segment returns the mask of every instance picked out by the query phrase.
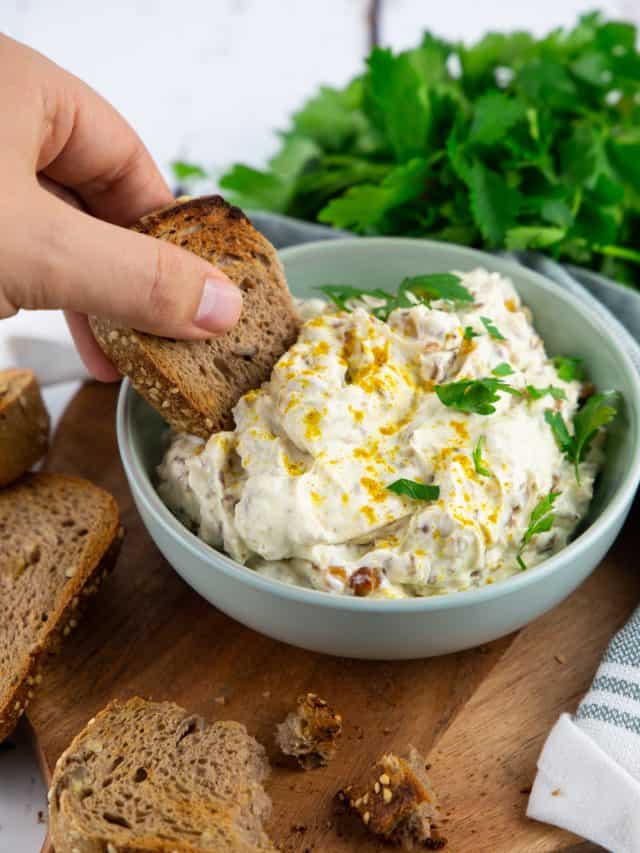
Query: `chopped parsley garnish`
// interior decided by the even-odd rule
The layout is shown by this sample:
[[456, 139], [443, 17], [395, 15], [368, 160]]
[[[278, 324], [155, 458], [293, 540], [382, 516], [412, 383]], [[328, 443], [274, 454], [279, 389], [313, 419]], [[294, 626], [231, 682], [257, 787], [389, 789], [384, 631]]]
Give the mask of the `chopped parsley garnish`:
[[550, 492], [547, 496], [541, 499], [532, 511], [529, 521], [529, 525], [522, 538], [516, 559], [519, 566], [522, 570], [528, 569], [522, 557], [523, 552], [533, 536], [550, 530], [555, 520], [555, 515], [552, 511], [554, 504], [560, 493], [556, 492]]
[[496, 412], [493, 404], [499, 400], [498, 391], [521, 397], [521, 392], [499, 379], [489, 377], [477, 380], [464, 380], [436, 386], [435, 390], [438, 397], [444, 405], [459, 411], [484, 415], [488, 415]]
[[484, 440], [484, 436], [480, 436], [472, 454], [475, 471], [478, 474], [482, 476], [488, 477], [492, 476], [490, 470], [485, 467], [482, 457], [482, 447]]
[[491, 337], [495, 339], [504, 341], [506, 339], [497, 328], [493, 323], [490, 318], [485, 317], [481, 317], [481, 321], [485, 327], [488, 333]]
[[435, 485], [426, 484], [403, 478], [401, 478], [386, 486], [387, 489], [398, 495], [406, 496], [416, 500], [429, 501], [433, 501], [439, 499], [440, 490], [439, 486]]
[[417, 304], [430, 305], [431, 301], [441, 299], [456, 302], [472, 302], [474, 297], [461, 283], [460, 277], [451, 273], [436, 273], [404, 278], [395, 294], [381, 289], [360, 289], [349, 285], [327, 284], [317, 288], [342, 310], [349, 311], [348, 301], [371, 297], [384, 303], [371, 309], [371, 313], [378, 319], [385, 321], [394, 309], [411, 307]]
[[585, 373], [582, 359], [578, 358], [563, 356], [557, 356], [553, 358], [553, 363], [560, 379], [566, 382], [584, 379]]
[[511, 366], [508, 363], [504, 362], [496, 366], [491, 372], [494, 375], [500, 377], [511, 375], [515, 372]]
[[463, 334], [465, 340], [471, 340], [475, 337], [480, 337], [479, 333], [475, 332], [471, 326], [466, 326], [464, 330], [464, 336]]
[[360, 299], [365, 296], [373, 297], [387, 302], [394, 297], [390, 293], [381, 289], [360, 289], [349, 285], [331, 284], [323, 285], [318, 288], [322, 293], [342, 310], [349, 311], [347, 304], [349, 300]]
[[556, 400], [566, 400], [566, 395], [564, 390], [556, 386], [551, 385], [543, 388], [537, 388], [531, 385], [527, 385], [526, 388], [527, 393], [533, 400], [538, 400], [547, 395], [551, 395]]
[[408, 291], [412, 292], [420, 301], [427, 302], [441, 299], [456, 302], [473, 302], [474, 298], [471, 292], [461, 284], [460, 276], [450, 273], [435, 273], [405, 278], [399, 287], [399, 296]]
[[574, 465], [576, 480], [580, 484], [579, 466], [586, 458], [593, 440], [599, 429], [607, 425], [613, 420], [617, 413], [615, 405], [618, 396], [616, 392], [593, 394], [575, 415], [573, 421], [573, 436], [569, 431], [561, 413], [549, 410], [545, 411], [545, 419], [551, 428], [559, 448]]

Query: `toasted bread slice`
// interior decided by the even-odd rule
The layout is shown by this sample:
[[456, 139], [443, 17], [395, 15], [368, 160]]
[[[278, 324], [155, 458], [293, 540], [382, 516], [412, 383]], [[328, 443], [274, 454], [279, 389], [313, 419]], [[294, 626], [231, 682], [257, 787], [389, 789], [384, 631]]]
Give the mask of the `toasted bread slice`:
[[117, 506], [111, 495], [79, 478], [50, 473], [29, 474], [0, 493], [0, 742], [9, 734], [24, 711], [41, 676], [38, 671], [44, 655], [55, 650], [57, 643], [74, 628], [88, 596], [94, 592], [115, 561], [122, 537]]
[[17, 479], [34, 465], [45, 453], [48, 445], [49, 419], [36, 378], [32, 371], [20, 369], [0, 370], [0, 487], [5, 486]]
[[129, 377], [135, 388], [176, 430], [207, 437], [213, 432], [233, 427], [232, 408], [243, 394], [267, 380], [276, 361], [296, 339], [299, 328], [299, 318], [285, 280], [283, 270], [274, 248], [253, 226], [241, 210], [228, 204], [218, 195], [181, 202], [145, 217], [133, 226], [134, 230], [181, 246], [204, 258], [225, 272], [242, 289], [244, 301], [242, 313], [237, 325], [226, 334], [203, 341], [176, 341], [127, 329], [106, 318], [91, 318], [91, 327], [101, 347], [121, 373]]
[[282, 752], [286, 755], [294, 757], [303, 770], [327, 765], [335, 753], [342, 730], [342, 718], [323, 700], [313, 693], [299, 697], [297, 706], [277, 728], [276, 741]]
[[407, 757], [400, 757], [392, 753], [383, 755], [371, 769], [366, 779], [360, 784], [348, 787], [339, 793], [339, 797], [359, 816], [369, 831], [383, 840], [397, 844], [404, 850], [411, 851], [422, 849], [441, 849], [447, 842], [440, 836], [435, 826], [437, 808], [435, 795], [427, 777], [424, 759], [417, 750], [411, 747]]
[[57, 762], [49, 794], [50, 834], [56, 853], [90, 853], [107, 850], [111, 853], [142, 853], [146, 851], [180, 851], [186, 853], [265, 853], [276, 850], [263, 830], [262, 823], [270, 811], [270, 802], [261, 785], [268, 775], [268, 765], [263, 748], [248, 734], [244, 726], [234, 722], [217, 722], [211, 725], [170, 702], [156, 703], [134, 698], [125, 702], [113, 701], [77, 736]]

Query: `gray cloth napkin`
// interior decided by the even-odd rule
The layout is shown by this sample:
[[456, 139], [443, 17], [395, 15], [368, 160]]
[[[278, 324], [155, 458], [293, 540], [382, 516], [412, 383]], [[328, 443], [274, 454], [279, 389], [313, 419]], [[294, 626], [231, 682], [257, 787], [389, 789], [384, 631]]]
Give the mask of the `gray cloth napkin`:
[[[589, 839], [616, 853], [633, 853], [640, 850], [640, 611], [639, 607], [627, 624], [612, 640], [589, 691], [580, 704], [575, 717], [563, 714], [551, 732], [538, 761], [538, 770], [527, 811], [529, 817], [565, 828]], [[640, 293], [586, 270], [571, 266], [564, 266], [535, 253], [522, 253], [508, 257], [539, 272], [593, 308], [624, 344], [636, 367], [640, 372]], [[257, 212], [251, 215], [254, 224], [279, 248], [320, 239], [338, 239], [354, 235], [276, 215]]]

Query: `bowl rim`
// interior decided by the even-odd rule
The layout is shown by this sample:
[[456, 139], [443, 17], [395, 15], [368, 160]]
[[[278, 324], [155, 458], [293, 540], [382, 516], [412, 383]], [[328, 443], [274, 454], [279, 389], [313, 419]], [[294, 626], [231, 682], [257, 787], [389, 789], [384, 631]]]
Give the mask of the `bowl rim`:
[[[372, 599], [335, 594], [299, 586], [261, 575], [204, 542], [179, 521], [162, 501], [134, 451], [131, 438], [132, 408], [138, 396], [129, 379], [124, 379], [119, 394], [116, 418], [117, 441], [123, 466], [134, 497], [170, 538], [184, 547], [199, 561], [237, 581], [248, 584], [255, 590], [300, 603], [356, 612], [425, 612], [468, 607], [516, 593], [555, 574], [569, 561], [577, 560], [594, 545], [616, 521], [631, 502], [640, 480], [640, 451], [637, 432], [632, 437], [632, 462], [612, 498], [593, 523], [563, 549], [528, 571], [513, 575], [497, 583], [447, 594], [399, 599]], [[528, 277], [532, 283], [565, 302], [568, 308], [576, 309], [609, 341], [629, 376], [634, 390], [634, 399], [624, 402], [635, 410], [636, 420], [640, 423], [640, 376], [624, 346], [634, 345], [640, 364], [640, 348], [627, 331], [620, 340], [588, 301], [580, 301], [543, 275], [512, 260], [465, 247], [418, 238], [370, 237], [356, 237], [337, 240], [318, 240], [287, 248], [278, 253], [283, 260], [301, 257], [319, 250], [337, 252], [354, 246], [395, 245], [399, 247], [419, 244], [427, 248], [451, 251], [496, 271]], [[611, 314], [617, 332], [625, 327]]]

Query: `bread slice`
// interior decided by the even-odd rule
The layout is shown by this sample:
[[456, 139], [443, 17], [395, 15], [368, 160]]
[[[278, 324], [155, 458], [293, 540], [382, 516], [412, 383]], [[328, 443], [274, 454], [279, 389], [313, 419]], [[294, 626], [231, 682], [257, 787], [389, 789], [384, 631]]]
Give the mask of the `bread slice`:
[[234, 427], [231, 410], [242, 395], [267, 380], [276, 361], [296, 339], [300, 321], [285, 280], [283, 270], [274, 248], [253, 226], [241, 210], [228, 204], [219, 195], [186, 200], [147, 216], [133, 226], [134, 230], [181, 246], [208, 260], [226, 273], [242, 289], [244, 301], [242, 314], [236, 326], [226, 334], [203, 341], [177, 341], [123, 328], [113, 320], [93, 317], [90, 321], [95, 336], [104, 351], [121, 373], [129, 377], [137, 391], [176, 429], [206, 438], [213, 432]]
[[297, 708], [288, 715], [284, 722], [277, 726], [276, 742], [284, 754], [295, 758], [302, 769], [310, 769], [328, 764], [336, 751], [338, 739], [342, 731], [342, 718], [323, 700], [311, 692], [298, 699]]
[[17, 479], [34, 465], [45, 453], [48, 445], [49, 419], [36, 378], [32, 371], [20, 369], [0, 370], [0, 487], [5, 486]]
[[110, 495], [83, 479], [50, 473], [29, 474], [0, 493], [0, 742], [10, 733], [27, 706], [35, 687], [42, 680], [38, 670], [45, 654], [55, 649], [58, 642], [74, 628], [88, 596], [94, 592], [115, 561], [122, 536], [116, 502]]
[[411, 851], [422, 849], [441, 849], [447, 842], [440, 836], [434, 824], [437, 810], [436, 799], [428, 779], [424, 759], [417, 750], [411, 747], [406, 757], [400, 757], [392, 753], [386, 754], [374, 765], [363, 782], [345, 789], [338, 796], [357, 814], [370, 832], [383, 840], [397, 844], [404, 850]]
[[149, 851], [192, 853], [261, 853], [276, 850], [261, 826], [271, 807], [262, 785], [269, 772], [264, 750], [247, 732], [243, 725], [233, 722], [217, 722], [210, 725], [171, 702], [154, 703], [137, 697], [124, 702], [113, 701], [93, 719], [75, 739], [57, 762], [49, 794], [50, 834], [56, 853], [92, 853], [105, 850], [111, 853], [143, 853]]

